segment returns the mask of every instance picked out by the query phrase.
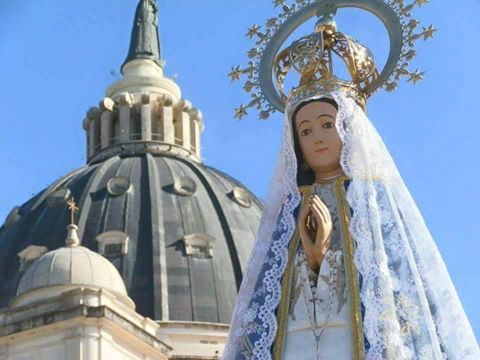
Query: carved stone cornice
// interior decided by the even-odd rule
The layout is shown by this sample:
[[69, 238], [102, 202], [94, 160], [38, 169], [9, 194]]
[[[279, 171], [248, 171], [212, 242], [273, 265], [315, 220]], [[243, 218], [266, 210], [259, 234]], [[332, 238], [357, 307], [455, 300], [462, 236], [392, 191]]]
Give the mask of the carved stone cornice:
[[115, 102], [110, 98], [108, 97], [106, 97], [100, 101], [98, 107], [103, 111], [101, 112], [108, 111], [114, 111], [115, 106]]
[[133, 106], [134, 100], [132, 94], [131, 94], [127, 92], [124, 92], [120, 94], [119, 95], [117, 99], [117, 100], [121, 106], [126, 106], [131, 107]]
[[151, 102], [151, 94], [149, 93], [145, 93], [141, 95], [141, 100], [142, 104], [147, 105], [149, 105]]
[[174, 102], [174, 98], [170, 95], [166, 94], [161, 94], [157, 99], [158, 104], [162, 107], [165, 106], [172, 106]]
[[188, 112], [191, 110], [192, 110], [193, 106], [192, 106], [191, 102], [185, 99], [182, 99], [176, 104], [175, 109], [175, 110], [179, 111]]

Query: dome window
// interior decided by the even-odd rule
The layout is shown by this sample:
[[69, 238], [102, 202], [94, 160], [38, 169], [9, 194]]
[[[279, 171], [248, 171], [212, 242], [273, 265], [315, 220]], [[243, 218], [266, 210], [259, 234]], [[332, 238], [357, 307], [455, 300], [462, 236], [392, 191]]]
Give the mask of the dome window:
[[36, 260], [46, 253], [47, 253], [48, 249], [46, 247], [42, 246], [31, 245], [26, 248], [17, 254], [20, 259], [20, 265], [19, 272], [23, 272]]
[[103, 256], [108, 258], [121, 256], [126, 255], [128, 251], [128, 247], [129, 237], [125, 233], [118, 231], [109, 231], [98, 235], [96, 239], [98, 243], [99, 253]]
[[176, 194], [184, 196], [193, 196], [197, 190], [197, 186], [195, 181], [191, 178], [187, 176], [182, 177], [178, 178], [174, 181], [173, 187]]
[[108, 181], [107, 186], [107, 190], [110, 195], [115, 196], [120, 196], [125, 194], [130, 191], [130, 190], [132, 186], [130, 181], [128, 178], [121, 176], [116, 176], [118, 177], [114, 177]]
[[5, 228], [9, 228], [13, 226], [20, 218], [21, 216], [20, 212], [20, 208], [17, 206], [12, 209], [7, 216], [5, 222]]
[[213, 244], [214, 238], [206, 234], [200, 233], [195, 233], [193, 234], [185, 235], [183, 239], [185, 247], [186, 253], [189, 256], [200, 258], [213, 258]]
[[238, 187], [235, 187], [230, 193], [229, 195], [231, 198], [233, 200], [241, 206], [246, 208], [250, 208], [252, 205], [252, 201], [250, 196], [248, 192], [242, 188]]
[[71, 196], [71, 192], [70, 189], [66, 188], [62, 188], [55, 191], [48, 196], [47, 201], [48, 206], [52, 208], [63, 206]]

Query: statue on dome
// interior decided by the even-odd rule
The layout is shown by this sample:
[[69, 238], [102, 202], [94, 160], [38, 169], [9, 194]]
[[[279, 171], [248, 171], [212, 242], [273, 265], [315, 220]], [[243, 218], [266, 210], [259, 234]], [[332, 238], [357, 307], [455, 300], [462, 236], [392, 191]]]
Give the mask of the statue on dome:
[[161, 59], [158, 34], [158, 12], [157, 5], [155, 0], [141, 0], [137, 7], [131, 37], [131, 43], [126, 62], [133, 58], [144, 58], [154, 60]]
[[[431, 38], [436, 30], [431, 25], [417, 32], [419, 22], [411, 17], [413, 9], [427, 1], [417, 0], [407, 6], [403, 0], [303, 0], [290, 4], [280, 0], [274, 2], [283, 9], [279, 16], [268, 20], [265, 30], [254, 24], [246, 35], [256, 39], [256, 46], [248, 52], [250, 60], [247, 68], [234, 67], [230, 75], [233, 81], [245, 74], [248, 78], [243, 88], [253, 96], [250, 102], [236, 109], [236, 118], [245, 117], [249, 108], [257, 108], [263, 120], [276, 110], [284, 113], [284, 139], [267, 195], [257, 239], [240, 289], [223, 358], [227, 360], [252, 359], [320, 360], [395, 359], [480, 360], [480, 351], [471, 327], [438, 249], [418, 209], [381, 138], [366, 114], [367, 99], [381, 88], [392, 91], [404, 76], [413, 84], [422, 79], [423, 72], [408, 70], [409, 64], [416, 54], [414, 48], [416, 40]], [[385, 67], [379, 72], [370, 50], [352, 37], [339, 31], [334, 18], [338, 9], [348, 7], [363, 9], [377, 16], [387, 28], [390, 39], [390, 52]], [[313, 34], [298, 39], [282, 50], [282, 45], [296, 29], [316, 15], [317, 19]], [[299, 86], [286, 90], [285, 79], [292, 69], [300, 76]], [[341, 59], [348, 69], [349, 79], [340, 79], [334, 57]]]

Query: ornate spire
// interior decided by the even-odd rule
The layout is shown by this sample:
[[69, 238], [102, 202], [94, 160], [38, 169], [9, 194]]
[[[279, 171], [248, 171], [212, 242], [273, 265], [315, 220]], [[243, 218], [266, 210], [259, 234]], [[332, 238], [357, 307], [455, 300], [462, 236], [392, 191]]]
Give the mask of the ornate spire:
[[68, 231], [67, 236], [65, 241], [66, 245], [66, 246], [71, 247], [79, 246], [80, 244], [80, 240], [77, 232], [78, 228], [75, 224], [75, 213], [78, 212], [79, 208], [77, 207], [73, 197], [67, 201], [68, 208], [71, 214], [71, 222], [67, 227]]
[[123, 74], [123, 68], [125, 64], [133, 60], [140, 59], [148, 59], [153, 61], [163, 68], [163, 62], [161, 58], [160, 44], [158, 32], [157, 6], [155, 0], [140, 0], [136, 10], [131, 36], [130, 46], [128, 55], [121, 68]]

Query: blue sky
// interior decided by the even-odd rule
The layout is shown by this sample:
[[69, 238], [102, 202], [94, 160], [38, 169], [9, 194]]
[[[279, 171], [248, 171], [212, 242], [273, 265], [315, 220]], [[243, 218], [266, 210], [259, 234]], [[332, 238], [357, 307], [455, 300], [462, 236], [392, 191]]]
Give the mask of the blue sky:
[[[68, 171], [83, 165], [85, 161], [85, 136], [81, 124], [87, 110], [101, 99], [107, 86], [116, 79], [110, 74], [112, 69], [118, 70], [126, 55], [136, 0], [109, 0], [74, 2], [70, 0], [1, 0], [0, 5], [0, 107], [0, 170], [0, 222], [13, 207], [22, 203]], [[478, 0], [463, 0], [460, 4], [437, 0], [417, 12], [424, 25], [434, 24], [440, 29], [434, 41], [419, 44], [416, 66], [426, 71], [425, 81], [414, 87], [404, 83], [396, 93], [378, 93], [369, 103], [369, 115], [389, 148], [440, 249], [476, 334], [480, 339], [480, 280], [479, 189], [477, 181], [480, 174], [478, 155], [480, 124], [477, 107], [480, 78], [478, 71], [480, 25]], [[206, 126], [202, 141], [205, 162], [232, 175], [261, 197], [265, 195], [281, 136], [281, 116], [277, 114], [268, 121], [258, 120], [254, 112], [240, 122], [232, 120], [233, 108], [249, 100], [238, 84], [231, 84], [227, 76], [231, 66], [245, 62], [245, 53], [252, 43], [244, 36], [247, 26], [263, 22], [275, 13], [269, 0], [186, 0], [160, 1], [160, 30], [167, 75], [175, 78], [183, 91], [183, 95], [204, 113]], [[381, 65], [388, 51], [387, 36], [381, 25], [370, 16], [350, 10], [339, 14], [338, 25], [372, 48]]]

